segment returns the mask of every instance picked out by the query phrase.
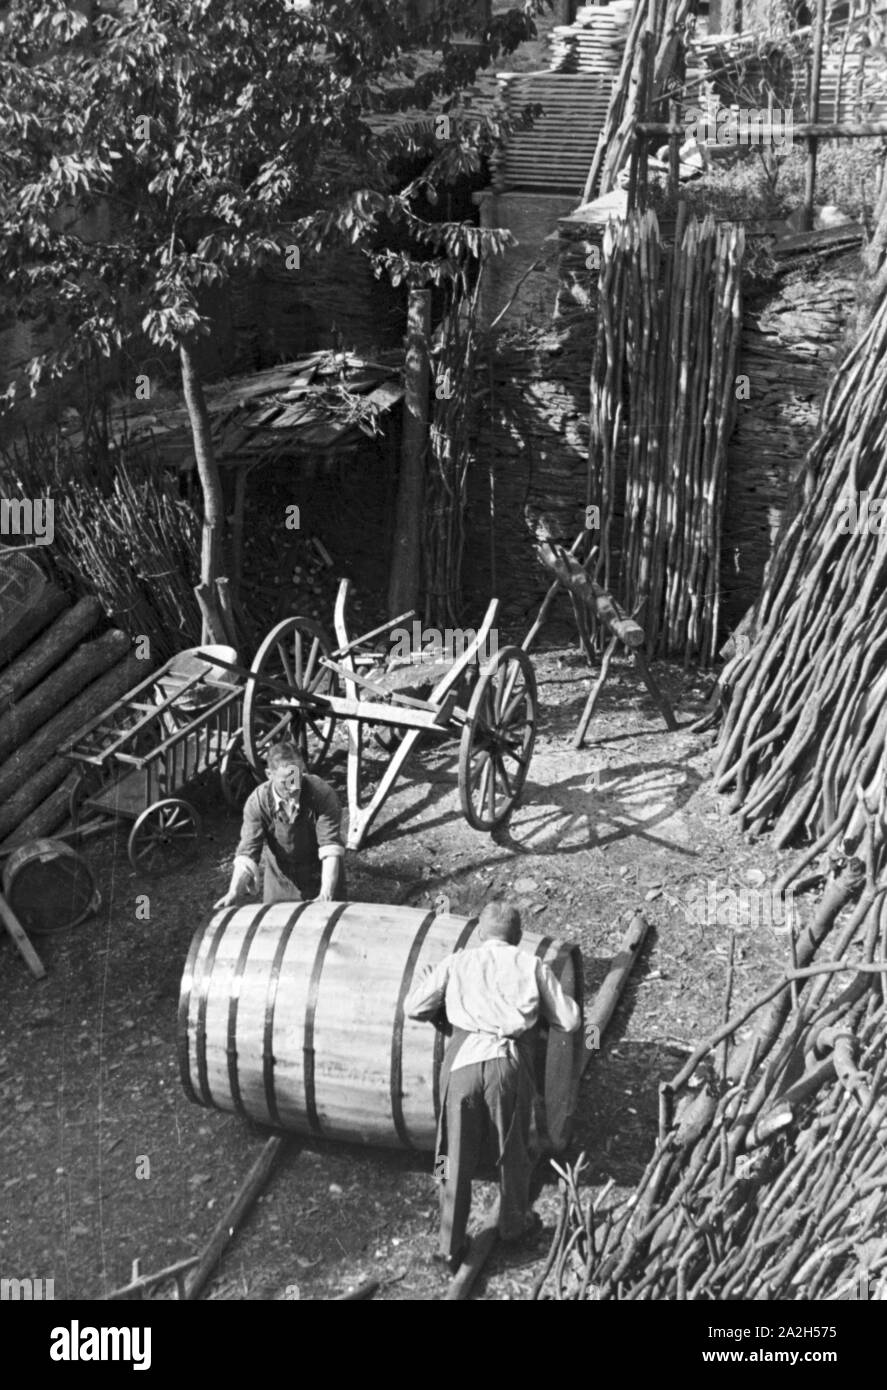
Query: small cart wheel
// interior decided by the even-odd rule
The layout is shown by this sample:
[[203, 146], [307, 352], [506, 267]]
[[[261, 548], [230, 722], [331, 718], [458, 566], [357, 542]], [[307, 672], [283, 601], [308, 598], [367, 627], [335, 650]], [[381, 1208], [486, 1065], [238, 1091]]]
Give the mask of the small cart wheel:
[[190, 803], [176, 798], [169, 798], [154, 803], [141, 813], [135, 822], [128, 841], [128, 856], [131, 864], [136, 870], [150, 874], [165, 866], [172, 867], [175, 862], [185, 863], [194, 854], [202, 829], [200, 815]]
[[[299, 694], [321, 696], [335, 694], [335, 674], [320, 664], [322, 658], [331, 656], [331, 645], [322, 627], [310, 618], [297, 616], [286, 619], [273, 628], [256, 653], [245, 688], [243, 711], [244, 749], [255, 775], [261, 779], [265, 777], [264, 757], [273, 742], [290, 739], [297, 744], [309, 770], [313, 770], [322, 762], [332, 738], [335, 722], [334, 717], [302, 708], [297, 703], [287, 708], [285, 693], [279, 687], [280, 683], [290, 689], [296, 698]], [[263, 678], [270, 678], [279, 684], [273, 686], [264, 683]]]
[[78, 772], [76, 779], [71, 788], [68, 800], [68, 811], [72, 829], [77, 829], [82, 821], [85, 802], [87, 801], [101, 789], [102, 780], [97, 768], [88, 768]]
[[490, 664], [482, 671], [474, 690], [461, 736], [459, 764], [459, 785], [462, 808], [467, 821], [476, 830], [490, 830], [503, 822], [518, 800], [527, 775], [535, 739], [537, 718], [537, 696], [535, 676], [530, 660], [523, 650], [513, 645], [498, 651]]
[[222, 794], [227, 805], [237, 811], [241, 811], [246, 800], [257, 785], [256, 777], [244, 751], [242, 730], [238, 730], [230, 740], [220, 762], [220, 778]]

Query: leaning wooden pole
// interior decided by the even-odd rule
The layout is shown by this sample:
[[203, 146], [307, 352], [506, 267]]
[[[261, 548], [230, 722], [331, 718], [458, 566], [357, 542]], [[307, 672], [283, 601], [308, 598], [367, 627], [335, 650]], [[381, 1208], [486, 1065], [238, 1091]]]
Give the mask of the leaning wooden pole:
[[[818, 120], [826, 8], [826, 0], [817, 0], [808, 116], [811, 124], [815, 126]], [[812, 231], [818, 145], [818, 136], [810, 134], [807, 138], [808, 148], [805, 181], [805, 193], [802, 220], [802, 231]]]

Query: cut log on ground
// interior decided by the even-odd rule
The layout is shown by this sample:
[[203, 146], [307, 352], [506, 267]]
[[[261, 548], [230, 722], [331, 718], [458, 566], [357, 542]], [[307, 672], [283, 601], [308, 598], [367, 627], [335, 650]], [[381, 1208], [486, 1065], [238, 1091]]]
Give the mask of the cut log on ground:
[[56, 715], [93, 681], [125, 657], [130, 647], [129, 639], [122, 632], [112, 629], [93, 641], [83, 643], [55, 669], [0, 717], [0, 764], [33, 733]]
[[69, 601], [65, 594], [53, 584], [46, 584], [35, 599], [24, 612], [18, 622], [4, 637], [0, 657], [0, 669], [11, 662], [32, 643], [35, 638], [69, 606]]
[[0, 714], [19, 700], [51, 671], [62, 662], [71, 650], [97, 625], [102, 613], [101, 605], [96, 597], [87, 597], [82, 599], [71, 609], [63, 613], [19, 656], [8, 666], [0, 680]]
[[71, 793], [81, 774], [76, 770], [64, 777], [59, 786], [40, 802], [36, 807], [17, 827], [15, 831], [0, 842], [0, 854], [8, 852], [31, 840], [49, 836], [68, 820]]
[[4, 838], [57, 787], [70, 769], [70, 761], [55, 754], [55, 748], [76, 734], [83, 725], [144, 678], [146, 663], [129, 656], [93, 683], [35, 734], [0, 767], [0, 837]]

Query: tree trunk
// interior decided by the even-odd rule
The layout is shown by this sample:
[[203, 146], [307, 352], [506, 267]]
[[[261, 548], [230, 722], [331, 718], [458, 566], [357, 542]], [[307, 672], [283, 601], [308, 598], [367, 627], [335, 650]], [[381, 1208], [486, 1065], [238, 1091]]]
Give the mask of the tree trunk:
[[428, 444], [429, 370], [428, 346], [431, 318], [431, 291], [413, 289], [409, 295], [403, 432], [400, 470], [388, 597], [388, 617], [419, 607], [425, 464]]
[[[149, 675], [148, 664], [135, 657], [129, 657], [114, 667], [87, 688], [32, 736], [21, 748], [0, 767], [0, 835], [9, 834], [28, 813], [61, 781], [71, 765], [69, 759], [54, 756], [59, 745], [74, 736], [81, 727]], [[58, 775], [46, 783], [41, 780], [46, 763], [60, 764]]]
[[76, 771], [68, 774], [57, 788], [52, 792], [18, 825], [17, 829], [0, 844], [0, 851], [11, 850], [38, 838], [49, 836], [68, 820], [70, 796], [79, 775]]
[[71, 656], [26, 696], [0, 717], [0, 763], [77, 696], [88, 684], [125, 657], [130, 647], [130, 641], [122, 632], [112, 629], [94, 641], [81, 644]]
[[0, 649], [0, 667], [4, 666], [30, 645], [34, 638], [56, 618], [70, 604], [64, 593], [51, 583], [47, 583], [11, 629], [4, 637]]
[[101, 603], [94, 596], [82, 599], [71, 609], [60, 617], [10, 665], [0, 680], [0, 710], [5, 711], [19, 700], [63, 660], [69, 651], [95, 627], [102, 613]]
[[201, 583], [212, 586], [218, 573], [224, 571], [224, 506], [221, 479], [214, 451], [210, 421], [202, 384], [196, 365], [192, 342], [182, 339], [179, 349], [184, 395], [192, 432], [196, 464], [201, 485], [204, 508], [201, 553]]

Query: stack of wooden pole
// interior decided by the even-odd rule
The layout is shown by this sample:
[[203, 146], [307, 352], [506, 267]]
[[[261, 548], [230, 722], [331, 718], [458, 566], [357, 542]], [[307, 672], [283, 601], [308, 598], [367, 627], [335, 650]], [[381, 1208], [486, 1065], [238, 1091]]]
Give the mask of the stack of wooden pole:
[[53, 584], [45, 585], [5, 641], [0, 659], [0, 851], [52, 832], [66, 820], [73, 777], [71, 761], [57, 753], [58, 745], [73, 735], [78, 728], [150, 673], [151, 665], [130, 655], [130, 640], [114, 628], [93, 636], [102, 619], [102, 606], [96, 597], [86, 597], [70, 607], [64, 594]]
[[[597, 338], [591, 383], [589, 501], [600, 506], [601, 542], [597, 569], [605, 590], [615, 589], [630, 612], [642, 604], [649, 654], [679, 656], [705, 663], [714, 659], [718, 643], [721, 537], [726, 481], [726, 451], [735, 405], [735, 371], [741, 325], [740, 279], [745, 237], [739, 226], [688, 219], [681, 203], [672, 248], [665, 248], [653, 212], [635, 214], [606, 230], [599, 286]], [[616, 519], [622, 513], [621, 541]]]
[[28, 454], [21, 451], [4, 458], [8, 477], [16, 481], [22, 497], [41, 497], [46, 490], [46, 477], [53, 479], [52, 496], [57, 520], [50, 559], [54, 575], [66, 586], [98, 595], [105, 612], [131, 636], [148, 637], [158, 663], [201, 641], [200, 613], [191, 591], [199, 573], [199, 521], [192, 508], [175, 494], [176, 482], [134, 454], [119, 464], [108, 487], [89, 480], [83, 468], [74, 476], [54, 473], [51, 447], [46, 441], [34, 440]]
[[868, 328], [847, 356], [824, 403], [820, 431], [807, 457], [800, 506], [774, 552], [759, 603], [749, 621], [750, 647], [732, 659], [720, 677], [720, 694], [729, 703], [719, 742], [717, 788], [733, 791], [731, 807], [753, 833], [772, 826], [781, 847], [804, 835], [812, 842], [807, 857], [812, 858], [840, 836], [856, 837], [862, 832], [859, 786], [875, 801], [884, 794], [887, 749], [887, 523], [887, 457], [887, 302], [885, 298]]
[[[865, 862], [849, 859], [832, 881], [794, 944], [793, 965], [751, 1004], [731, 1016], [732, 952], [728, 972], [724, 1025], [696, 1049], [676, 1077], [660, 1089], [660, 1139], [636, 1190], [616, 1201], [608, 1191], [583, 1200], [573, 1170], [562, 1175], [562, 1213], [555, 1252], [538, 1290], [558, 1299], [681, 1300], [799, 1300], [851, 1297], [861, 1274], [882, 1272], [887, 1262], [887, 1158], [882, 1141], [887, 1114], [887, 878], [881, 825], [869, 818]], [[755, 1026], [741, 1043], [732, 1041], [752, 1018]]]

